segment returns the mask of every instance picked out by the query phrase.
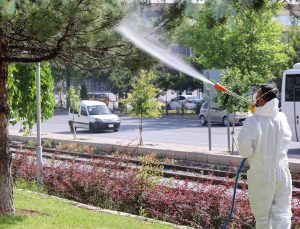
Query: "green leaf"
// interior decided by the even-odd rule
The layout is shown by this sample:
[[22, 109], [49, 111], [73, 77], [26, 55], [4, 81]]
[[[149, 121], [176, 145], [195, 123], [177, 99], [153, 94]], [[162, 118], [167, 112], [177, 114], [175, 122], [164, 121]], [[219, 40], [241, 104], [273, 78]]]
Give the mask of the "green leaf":
[[[36, 64], [10, 64], [9, 67], [8, 81], [9, 93], [9, 103], [11, 110], [10, 116], [16, 120], [22, 122], [23, 128], [31, 130], [36, 122]], [[55, 103], [53, 89], [53, 80], [51, 74], [51, 70], [48, 63], [42, 63], [41, 68], [41, 119], [46, 120], [53, 116], [53, 112]]]
[[[8, 15], [12, 15], [15, 14], [16, 10], [16, 1], [14, 0], [10, 0], [12, 1], [9, 1], [5, 3], [4, 2], [4, 7], [6, 12]], [[2, 4], [2, 0], [0, 3], [1, 4]]]
[[153, 72], [147, 72], [143, 70], [142, 70], [139, 75], [135, 80], [132, 86], [133, 87], [132, 91], [128, 96], [127, 102], [129, 102], [133, 108], [130, 114], [137, 117], [145, 118], [155, 118], [160, 117], [161, 113], [161, 106], [159, 102], [155, 100], [154, 100], [158, 92], [158, 90], [153, 84], [153, 82], [156, 77]]
[[[242, 96], [247, 96], [252, 87], [268, 82], [276, 78], [281, 78], [284, 70], [288, 68], [294, 55], [293, 46], [284, 42], [283, 35], [286, 30], [274, 16], [280, 5], [275, 7], [268, 1], [257, 10], [252, 7], [253, 0], [247, 0], [250, 5], [245, 5], [245, 1], [237, 1], [230, 7], [234, 7], [234, 18], [232, 15], [232, 9], [228, 8], [232, 2], [224, 3], [223, 12], [216, 14], [214, 4], [220, 4], [215, 0], [210, 0], [205, 3], [195, 10], [198, 14], [192, 14], [193, 23], [190, 23], [191, 17], [185, 19], [185, 23], [178, 30], [178, 37], [181, 42], [187, 46], [192, 47], [197, 62], [201, 65], [203, 69], [224, 69], [225, 71], [221, 78], [221, 84], [227, 87], [234, 92]], [[246, 109], [244, 104], [243, 107], [236, 99], [231, 97], [228, 102], [227, 108], [231, 111], [236, 111], [239, 109]], [[220, 108], [225, 108], [223, 105], [224, 95], [218, 94], [217, 101]], [[222, 7], [217, 9], [222, 11]]]

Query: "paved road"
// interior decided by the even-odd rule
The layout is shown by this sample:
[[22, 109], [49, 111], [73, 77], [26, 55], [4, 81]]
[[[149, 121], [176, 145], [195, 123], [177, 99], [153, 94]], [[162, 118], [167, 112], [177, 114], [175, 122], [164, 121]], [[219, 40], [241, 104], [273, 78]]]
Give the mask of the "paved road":
[[[208, 148], [208, 130], [206, 126], [201, 126], [198, 119], [194, 118], [182, 118], [177, 118], [144, 119], [143, 137], [144, 141], [180, 144], [184, 145], [207, 146]], [[121, 126], [119, 132], [111, 132], [109, 131], [105, 132], [91, 133], [87, 130], [79, 129], [77, 130], [78, 137], [90, 137], [101, 136], [101, 138], [112, 138], [134, 140], [139, 138], [139, 119], [127, 117], [120, 117], [121, 121]], [[64, 134], [71, 135], [68, 124], [66, 115], [55, 115], [53, 118], [42, 124], [42, 132]], [[212, 130], [212, 143], [213, 147], [227, 147], [227, 129], [221, 125], [213, 125]], [[15, 127], [11, 126], [10, 128], [17, 130], [21, 127], [18, 123]], [[237, 134], [241, 127], [237, 127]]]
[[[194, 118], [182, 118], [177, 118], [144, 119], [144, 124], [143, 137], [144, 141], [184, 145], [208, 147], [208, 128], [205, 126], [201, 126], [198, 119]], [[101, 136], [101, 138], [113, 138], [123, 140], [128, 140], [133, 141], [139, 139], [139, 119], [127, 117], [120, 117], [121, 121], [120, 132], [108, 132], [91, 133], [86, 130], [82, 130], [78, 129], [77, 134], [79, 138], [94, 138], [97, 136]], [[67, 120], [67, 115], [63, 114], [56, 115], [45, 123], [42, 124], [42, 132], [49, 133], [55, 133], [71, 135]], [[227, 128], [221, 125], [215, 125], [212, 126], [212, 147], [221, 148], [227, 148]], [[295, 149], [300, 148], [300, 143], [292, 143], [291, 148]], [[235, 132], [235, 139], [241, 128], [242, 127], [236, 127]], [[17, 124], [16, 126], [12, 126], [9, 128], [17, 130], [21, 127]], [[293, 153], [298, 153], [294, 149]]]

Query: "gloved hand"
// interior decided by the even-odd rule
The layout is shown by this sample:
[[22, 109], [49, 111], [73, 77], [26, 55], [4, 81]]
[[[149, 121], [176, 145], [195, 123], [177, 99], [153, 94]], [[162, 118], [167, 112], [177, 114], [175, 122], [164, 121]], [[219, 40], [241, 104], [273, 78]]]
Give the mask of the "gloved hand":
[[254, 113], [255, 112], [257, 107], [256, 106], [255, 104], [250, 104], [252, 105], [249, 105], [248, 109], [250, 110], [253, 115]]

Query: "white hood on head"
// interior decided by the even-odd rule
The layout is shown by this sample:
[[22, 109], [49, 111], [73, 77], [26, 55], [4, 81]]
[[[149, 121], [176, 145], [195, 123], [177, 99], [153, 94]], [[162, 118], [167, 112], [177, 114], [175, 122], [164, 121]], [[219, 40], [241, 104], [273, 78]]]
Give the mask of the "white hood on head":
[[279, 103], [279, 101], [276, 97], [268, 102], [263, 106], [261, 107], [257, 107], [257, 108], [254, 114], [256, 115], [267, 116], [272, 116], [270, 117], [276, 116], [279, 111], [278, 105]]

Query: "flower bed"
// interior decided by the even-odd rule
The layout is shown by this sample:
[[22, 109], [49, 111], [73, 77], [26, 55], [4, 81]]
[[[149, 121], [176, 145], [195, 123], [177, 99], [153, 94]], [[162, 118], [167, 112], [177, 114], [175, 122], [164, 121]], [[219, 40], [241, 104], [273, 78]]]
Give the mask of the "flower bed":
[[[233, 185], [231, 181], [227, 186], [215, 185], [191, 182], [188, 181], [182, 182], [171, 180], [163, 185], [156, 182], [149, 176], [142, 176], [140, 171], [124, 167], [125, 162], [108, 162], [104, 160], [99, 160], [91, 162], [87, 164], [59, 162], [53, 160], [53, 163], [47, 163], [43, 170], [44, 178], [44, 185], [49, 194], [59, 195], [60, 196], [96, 206], [137, 214], [160, 219], [174, 223], [192, 226], [196, 228], [221, 228], [228, 215], [231, 203]], [[245, 229], [254, 227], [254, 219], [250, 209], [247, 193], [245, 189], [237, 191], [235, 210], [231, 224], [235, 228], [241, 228]], [[25, 179], [30, 182], [35, 179], [36, 169], [33, 158], [29, 155], [17, 155], [13, 161], [13, 171], [15, 177]], [[300, 221], [300, 200], [294, 196], [293, 201], [293, 229]]]

